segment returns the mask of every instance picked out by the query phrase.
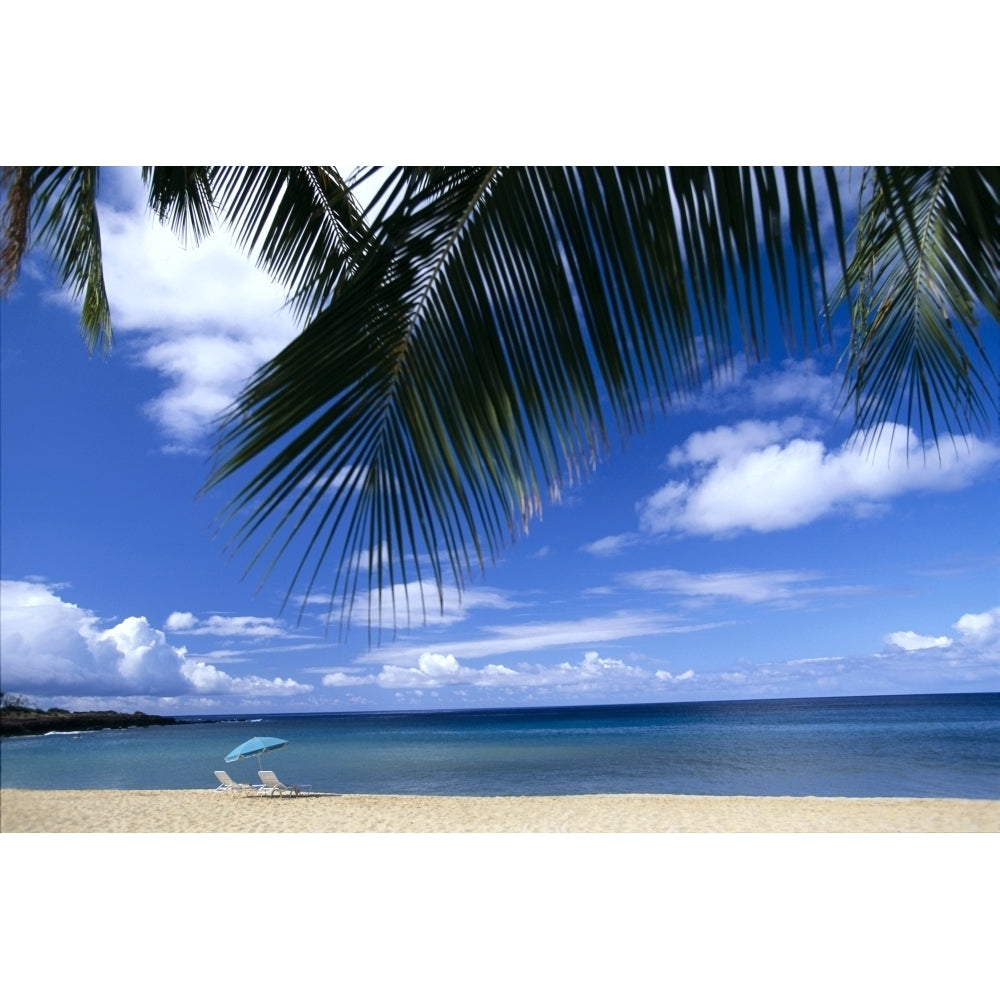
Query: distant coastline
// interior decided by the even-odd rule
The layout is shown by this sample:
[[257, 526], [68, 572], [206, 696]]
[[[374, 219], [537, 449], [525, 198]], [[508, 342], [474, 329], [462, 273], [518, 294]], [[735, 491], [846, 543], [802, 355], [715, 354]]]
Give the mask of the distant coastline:
[[147, 714], [142, 712], [122, 713], [111, 711], [75, 712], [57, 709], [30, 711], [3, 711], [0, 715], [0, 736], [38, 735], [53, 732], [65, 733], [137, 727], [164, 726], [181, 724], [178, 719]]

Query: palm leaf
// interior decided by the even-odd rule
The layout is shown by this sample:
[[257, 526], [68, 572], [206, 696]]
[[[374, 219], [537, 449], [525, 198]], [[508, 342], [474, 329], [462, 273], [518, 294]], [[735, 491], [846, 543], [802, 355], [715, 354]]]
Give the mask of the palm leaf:
[[894, 420], [935, 438], [989, 425], [997, 403], [988, 401], [996, 389], [996, 373], [978, 331], [979, 309], [1000, 323], [1000, 167], [932, 167], [924, 168], [870, 168], [865, 174], [855, 250], [840, 295], [854, 288], [851, 340], [847, 357], [846, 385], [858, 427], [873, 431]]
[[167, 225], [185, 240], [197, 244], [212, 231], [215, 219], [215, 211], [212, 190], [212, 168], [201, 166], [142, 167], [142, 177], [149, 190], [148, 204], [161, 223]]
[[[3, 277], [0, 287], [5, 293], [16, 279], [22, 258], [34, 241], [44, 247], [56, 268], [60, 281], [81, 303], [81, 325], [88, 350], [93, 352], [101, 343], [107, 352], [113, 344], [110, 310], [104, 280], [97, 206], [98, 167], [18, 167], [5, 170]], [[29, 236], [33, 229], [35, 234], [33, 242]]]
[[340, 272], [346, 249], [362, 237], [361, 213], [351, 194], [350, 186], [333, 167], [194, 167], [144, 167], [142, 176], [149, 188], [149, 205], [161, 222], [170, 226], [182, 239], [198, 242], [207, 235], [218, 220], [232, 231], [236, 244], [288, 291], [293, 312], [301, 319], [313, 316], [320, 303], [327, 300]]
[[301, 319], [310, 319], [322, 303], [328, 300], [341, 271], [348, 250], [363, 236], [360, 211], [345, 180], [334, 167], [212, 167], [212, 185], [220, 215], [233, 232], [238, 246], [246, 249], [258, 264], [288, 291], [294, 314]]
[[31, 168], [4, 166], [0, 171], [0, 189], [3, 199], [3, 209], [0, 226], [0, 295], [6, 296], [13, 287], [19, 276], [21, 262], [29, 247], [29, 220], [31, 203], [32, 173]]
[[[462, 581], [522, 532], [540, 509], [542, 498], [587, 472], [607, 447], [612, 426], [625, 435], [644, 423], [652, 408], [687, 393], [742, 348], [755, 358], [763, 354], [767, 306], [775, 295], [785, 316], [810, 317], [814, 328], [827, 289], [814, 294], [812, 276], [823, 263], [812, 173], [740, 169], [402, 168], [388, 174], [365, 233], [345, 249], [328, 302], [294, 342], [258, 373], [227, 416], [211, 488], [253, 467], [224, 514], [237, 520], [233, 545], [257, 544], [253, 562], [267, 575], [287, 553], [293, 538], [303, 544], [288, 593], [302, 580], [307, 594], [321, 584], [348, 616], [362, 584], [368, 588], [370, 623], [396, 617], [395, 594], [428, 574], [441, 594], [445, 581]], [[335, 569], [327, 581], [319, 576], [330, 557]], [[733, 338], [734, 317], [743, 336]]]
[[[791, 350], [822, 329], [824, 303], [850, 301], [852, 328], [845, 381], [859, 428], [873, 430], [896, 418], [936, 436], [985, 421], [995, 409], [996, 374], [976, 326], [983, 312], [1000, 322], [1000, 168], [867, 168], [850, 264], [835, 173], [801, 168], [398, 168], [382, 173], [381, 188], [362, 217], [351, 191], [367, 173], [346, 180], [331, 167], [156, 167], [143, 170], [154, 212], [184, 238], [202, 239], [218, 219], [269, 274], [285, 284], [304, 329], [297, 339], [257, 373], [225, 417], [210, 488], [240, 480], [223, 514], [236, 548], [252, 546], [251, 568], [265, 575], [290, 558], [291, 587], [325, 590], [347, 620], [364, 585], [370, 625], [396, 620], [411, 586], [460, 584], [527, 528], [544, 500], [590, 470], [616, 433], [625, 436], [745, 352], [751, 360], [763, 356], [774, 304]], [[83, 297], [82, 319], [92, 349], [112, 334], [100, 260], [96, 168], [4, 168], [2, 291], [10, 289], [33, 230], [72, 292]], [[842, 277], [831, 297], [824, 265], [824, 202], [829, 208]]]

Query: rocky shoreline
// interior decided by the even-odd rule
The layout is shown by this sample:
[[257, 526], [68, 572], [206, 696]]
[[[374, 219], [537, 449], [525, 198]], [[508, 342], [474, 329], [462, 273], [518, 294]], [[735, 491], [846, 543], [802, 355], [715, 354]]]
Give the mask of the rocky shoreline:
[[180, 724], [175, 718], [150, 715], [142, 712], [120, 713], [111, 711], [73, 712], [54, 709], [49, 711], [17, 712], [0, 712], [0, 736], [37, 735], [52, 732], [92, 731], [96, 730], [172, 725]]

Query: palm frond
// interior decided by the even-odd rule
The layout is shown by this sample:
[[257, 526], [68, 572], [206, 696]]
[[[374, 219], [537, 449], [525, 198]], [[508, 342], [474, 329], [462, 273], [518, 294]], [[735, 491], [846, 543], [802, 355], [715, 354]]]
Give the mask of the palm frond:
[[936, 438], [988, 426], [996, 413], [996, 373], [978, 331], [979, 309], [1000, 322], [1000, 167], [928, 167], [924, 168], [868, 168], [864, 178], [855, 249], [840, 296], [853, 289], [851, 340], [847, 357], [846, 383], [848, 399], [854, 406], [856, 423], [861, 430], [874, 430], [893, 420]]
[[212, 189], [212, 177], [211, 168], [200, 166], [158, 166], [142, 168], [142, 178], [148, 189], [148, 204], [161, 223], [167, 225], [184, 240], [197, 244], [212, 231], [215, 217]]
[[[317, 586], [328, 556], [335, 566], [329, 587], [348, 616], [362, 580], [373, 600], [369, 622], [383, 620], [382, 595], [405, 591], [425, 560], [440, 596], [446, 579], [460, 581], [497, 554], [540, 511], [542, 495], [587, 472], [609, 443], [608, 414], [621, 434], [640, 427], [651, 407], [685, 394], [742, 348], [756, 358], [765, 350], [766, 311], [773, 295], [786, 315], [819, 316], [811, 275], [822, 263], [812, 174], [732, 168], [398, 168], [385, 176], [377, 210], [353, 245], [346, 244], [329, 302], [294, 342], [258, 373], [228, 415], [210, 488], [254, 466], [224, 514], [239, 521], [232, 543], [239, 548], [256, 538], [265, 576], [286, 553], [293, 537], [304, 545], [288, 593], [304, 575], [307, 592]], [[731, 333], [735, 317], [743, 338]]]
[[[349, 620], [362, 585], [367, 587], [369, 625], [397, 619], [396, 594], [462, 583], [522, 532], [566, 482], [586, 476], [616, 433], [625, 436], [744, 353], [751, 359], [763, 357], [776, 310], [791, 350], [822, 330], [831, 310], [850, 299], [852, 326], [845, 383], [859, 429], [875, 429], [895, 418], [934, 436], [985, 422], [995, 413], [997, 376], [977, 326], [983, 312], [1000, 323], [1000, 168], [867, 168], [850, 263], [833, 168], [715, 167], [640, 168], [406, 167], [380, 172], [380, 188], [363, 215], [351, 191], [369, 172], [345, 179], [332, 167], [156, 167], [143, 170], [154, 212], [183, 236], [201, 240], [219, 219], [259, 265], [288, 289], [295, 315], [306, 325], [297, 339], [255, 375], [223, 420], [216, 465], [205, 489], [240, 480], [223, 514], [235, 548], [254, 547], [250, 568], [265, 575], [290, 558], [291, 591], [323, 589]], [[96, 167], [3, 169], [3, 289], [11, 287], [32, 236], [49, 251], [64, 284], [83, 298], [83, 321], [92, 348], [112, 334], [100, 260]], [[832, 219], [841, 275], [833, 296], [827, 283], [825, 218]]]
[[352, 195], [350, 186], [334, 167], [212, 167], [210, 176], [219, 214], [232, 230], [238, 246], [247, 250], [259, 265], [287, 290], [294, 315], [308, 321], [328, 299], [341, 274], [345, 257], [363, 235], [361, 212]]
[[3, 209], [0, 218], [0, 295], [6, 296], [18, 279], [22, 260], [29, 247], [29, 222], [31, 198], [31, 168], [4, 166], [0, 172], [0, 194], [3, 200]]
[[[35, 241], [46, 249], [63, 285], [76, 297], [81, 299], [81, 326], [88, 349], [92, 352], [101, 344], [107, 352], [113, 344], [110, 310], [104, 281], [99, 221], [97, 211], [98, 167], [23, 167], [15, 169], [5, 205], [4, 288], [16, 277], [24, 253]], [[25, 197], [28, 208], [25, 217]]]

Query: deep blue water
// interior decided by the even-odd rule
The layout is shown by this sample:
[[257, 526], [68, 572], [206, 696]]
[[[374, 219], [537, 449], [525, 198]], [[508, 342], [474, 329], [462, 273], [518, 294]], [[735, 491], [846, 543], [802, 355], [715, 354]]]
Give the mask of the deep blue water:
[[263, 757], [260, 766], [274, 770], [287, 783], [310, 783], [317, 792], [477, 795], [526, 795], [637, 792], [642, 793], [1000, 798], [1000, 693], [971, 695], [865, 697], [475, 711], [262, 716], [259, 721], [212, 717], [173, 727], [7, 738], [0, 741], [0, 786], [30, 788], [104, 788], [137, 789], [215, 787], [214, 769], [226, 769], [234, 779], [256, 782], [257, 761], [224, 764], [226, 753], [254, 734], [288, 739], [288, 747]]

